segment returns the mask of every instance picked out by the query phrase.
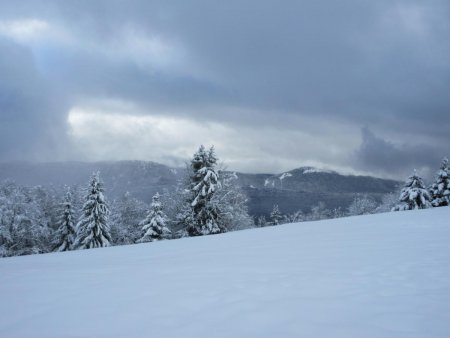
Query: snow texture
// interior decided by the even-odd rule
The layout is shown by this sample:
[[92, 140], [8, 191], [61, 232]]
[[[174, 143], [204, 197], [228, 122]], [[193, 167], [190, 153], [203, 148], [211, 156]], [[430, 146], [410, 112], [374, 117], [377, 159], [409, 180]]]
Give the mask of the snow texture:
[[125, 246], [0, 259], [0, 337], [163, 337], [167, 338], [230, 337], [365, 337], [450, 338], [450, 225], [450, 207], [438, 208], [300, 223], [207, 236]]
[[274, 181], [269, 179], [265, 179], [264, 183], [264, 187], [265, 187], [269, 186], [274, 187], [275, 183]]
[[333, 171], [322, 169], [320, 169], [312, 167], [308, 167], [303, 170], [303, 174], [320, 173], [334, 173]]
[[281, 181], [288, 177], [292, 177], [292, 174], [290, 173], [284, 173], [280, 175], [279, 180]]

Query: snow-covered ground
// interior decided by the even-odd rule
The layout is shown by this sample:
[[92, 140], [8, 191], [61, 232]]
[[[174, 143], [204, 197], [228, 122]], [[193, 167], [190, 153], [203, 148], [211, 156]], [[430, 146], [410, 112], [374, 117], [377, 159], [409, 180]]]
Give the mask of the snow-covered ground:
[[450, 206], [429, 210], [401, 212], [288, 225], [243, 231], [219, 235], [121, 247], [0, 259], [0, 337], [209, 337], [384, 337], [450, 337]]

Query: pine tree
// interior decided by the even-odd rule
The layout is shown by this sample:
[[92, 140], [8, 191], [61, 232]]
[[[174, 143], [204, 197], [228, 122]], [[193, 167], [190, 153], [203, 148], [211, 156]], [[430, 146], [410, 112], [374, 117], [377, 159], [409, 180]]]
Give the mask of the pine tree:
[[194, 155], [190, 165], [190, 179], [188, 189], [189, 191], [188, 202], [190, 206], [190, 212], [185, 217], [186, 230], [189, 236], [196, 236], [220, 233], [227, 230], [220, 224], [219, 219], [221, 216], [221, 212], [218, 206], [213, 199], [214, 194], [222, 187], [219, 181], [219, 175], [216, 169], [217, 159], [213, 146], [207, 152], [202, 144]]
[[283, 219], [283, 216], [280, 211], [278, 205], [274, 205], [272, 211], [270, 215], [271, 224], [274, 225], [279, 225]]
[[392, 211], [408, 210], [419, 209], [423, 209], [427, 208], [431, 206], [430, 201], [430, 196], [427, 190], [421, 177], [420, 177], [415, 170], [414, 172], [407, 180], [404, 187], [401, 191], [399, 201], [401, 204], [397, 205]]
[[66, 193], [64, 202], [62, 204], [62, 213], [61, 217], [59, 221], [59, 227], [56, 233], [56, 246], [55, 251], [67, 251], [72, 249], [73, 243], [75, 239], [75, 234], [74, 219], [72, 203], [72, 195], [70, 189], [68, 188]]
[[167, 239], [171, 237], [171, 230], [167, 226], [167, 217], [163, 210], [163, 206], [161, 202], [159, 193], [156, 193], [153, 197], [149, 212], [148, 211], [147, 217], [138, 225], [142, 226], [143, 235], [139, 241], [140, 242], [148, 242], [160, 240]]
[[430, 189], [431, 198], [431, 202], [434, 207], [446, 206], [450, 205], [450, 169], [448, 165], [448, 159], [444, 158], [441, 165], [440, 169], [437, 174], [435, 181], [432, 185]]
[[87, 195], [82, 210], [82, 214], [77, 225], [77, 236], [74, 247], [82, 249], [86, 249], [109, 246], [111, 241], [110, 230], [108, 219], [109, 210], [104, 197], [103, 191], [104, 191], [102, 182], [100, 181], [99, 172], [93, 174], [87, 191]]

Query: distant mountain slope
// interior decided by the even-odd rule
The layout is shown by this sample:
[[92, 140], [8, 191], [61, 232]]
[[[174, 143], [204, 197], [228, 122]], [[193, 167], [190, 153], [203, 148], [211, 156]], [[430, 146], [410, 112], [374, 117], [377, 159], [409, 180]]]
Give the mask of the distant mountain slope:
[[[238, 173], [239, 183], [250, 198], [248, 203], [251, 214], [256, 215], [268, 215], [274, 204], [278, 204], [283, 213], [291, 213], [301, 209], [306, 212], [314, 205], [321, 201], [325, 203], [328, 208], [346, 208], [357, 194], [367, 194], [378, 200], [383, 194], [394, 191], [399, 182], [365, 176], [351, 176], [342, 175], [332, 171], [325, 171], [310, 167], [303, 167], [279, 174], [258, 174]], [[109, 198], [116, 198], [128, 191], [138, 198], [146, 202], [150, 202], [152, 195], [165, 189], [173, 189], [179, 179], [183, 177], [185, 169], [181, 168], [172, 168], [158, 163], [141, 161], [119, 161], [115, 162], [98, 162], [94, 163], [82, 162], [36, 163], [19, 162], [11, 163], [0, 163], [0, 180], [11, 179], [18, 183], [26, 185], [61, 186], [65, 184], [70, 185], [85, 185], [93, 171], [100, 170]]]
[[364, 337], [421, 337], [446, 338], [450, 336], [450, 291], [450, 247], [449, 206], [431, 209], [344, 218], [315, 222], [308, 222], [234, 232], [226, 234], [135, 245], [0, 259], [0, 336], [9, 338], [44, 337], [142, 337], [189, 338], [210, 337], [219, 338], [242, 337], [256, 338], [333, 337], [357, 338]]
[[311, 167], [303, 167], [280, 174], [274, 175], [254, 175], [240, 174], [243, 185], [252, 185], [257, 188], [268, 188], [306, 192], [349, 193], [366, 193], [370, 192], [379, 193], [386, 193], [391, 192], [398, 182], [394, 181], [366, 176], [342, 175], [336, 172], [319, 170]]
[[156, 191], [161, 191], [165, 188], [170, 188], [174, 186], [180, 176], [179, 171], [158, 163], [141, 161], [116, 161], [114, 162], [72, 162], [38, 163], [19, 162], [11, 163], [0, 163], [0, 180], [11, 179], [20, 184], [29, 185], [57, 186], [70, 185], [86, 185], [93, 171], [101, 171], [101, 177], [105, 183], [107, 194], [110, 198], [121, 197], [127, 190], [136, 197], [150, 203], [151, 198]]
[[263, 214], [267, 216], [274, 204], [278, 204], [283, 213], [292, 213], [300, 209], [307, 213], [313, 205], [324, 202], [327, 208], [332, 209], [340, 207], [345, 210], [357, 195], [364, 194], [371, 196], [374, 200], [379, 200], [384, 194], [396, 191], [400, 182], [366, 176], [342, 175], [333, 171], [325, 171], [310, 167], [303, 167], [276, 175], [265, 175], [239, 174], [240, 182], [250, 199], [249, 207], [252, 214], [258, 215]]

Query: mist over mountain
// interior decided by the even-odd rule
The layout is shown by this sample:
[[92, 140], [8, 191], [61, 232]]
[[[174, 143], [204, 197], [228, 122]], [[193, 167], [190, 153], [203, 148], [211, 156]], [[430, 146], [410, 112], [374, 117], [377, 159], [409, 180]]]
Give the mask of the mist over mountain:
[[[254, 216], [269, 214], [274, 204], [278, 204], [282, 213], [290, 213], [300, 210], [307, 212], [321, 201], [327, 208], [332, 209], [339, 207], [345, 209], [357, 195], [364, 194], [378, 200], [385, 194], [396, 191], [399, 182], [366, 176], [342, 175], [336, 172], [323, 170], [311, 167], [303, 167], [279, 174], [264, 174], [236, 173], [239, 184], [249, 197], [248, 204], [250, 214]], [[154, 194], [166, 190], [173, 191], [178, 183], [184, 176], [185, 168], [174, 168], [153, 162], [139, 161], [113, 161], [111, 162], [64, 162], [44, 163], [18, 162], [0, 163], [0, 180], [12, 180], [19, 184], [30, 186], [40, 185], [45, 186], [53, 186], [58, 189], [66, 185], [85, 187], [93, 171], [100, 171], [105, 185], [107, 197], [111, 200], [122, 196], [127, 192], [148, 204]]]

